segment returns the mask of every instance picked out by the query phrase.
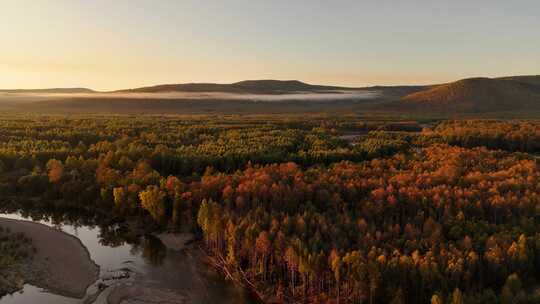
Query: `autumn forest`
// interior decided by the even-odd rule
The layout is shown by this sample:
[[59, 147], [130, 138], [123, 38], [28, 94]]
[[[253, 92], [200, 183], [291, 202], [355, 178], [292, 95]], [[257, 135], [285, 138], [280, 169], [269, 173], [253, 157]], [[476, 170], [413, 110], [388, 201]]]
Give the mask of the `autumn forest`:
[[266, 303], [430, 303], [434, 304], [491, 303], [540, 303], [540, 170], [537, 156], [540, 151], [540, 122], [520, 120], [423, 120], [310, 114], [308, 115], [90, 116], [71, 116], [13, 115], [0, 117], [0, 202], [1, 206], [74, 210], [95, 213], [109, 223], [128, 222], [148, 233], [159, 231], [192, 232], [211, 263], [226, 278], [244, 286]]

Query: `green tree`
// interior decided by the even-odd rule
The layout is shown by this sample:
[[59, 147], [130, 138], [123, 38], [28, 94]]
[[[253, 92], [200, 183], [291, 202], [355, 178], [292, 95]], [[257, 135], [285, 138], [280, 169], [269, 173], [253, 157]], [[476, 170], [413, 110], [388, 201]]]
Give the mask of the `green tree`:
[[165, 193], [161, 191], [158, 187], [154, 185], [150, 185], [143, 191], [139, 193], [139, 200], [140, 198], [142, 208], [148, 211], [152, 217], [157, 221], [161, 221], [164, 218], [166, 210], [164, 204]]
[[199, 226], [202, 230], [205, 235], [206, 236], [208, 232], [210, 223], [210, 207], [208, 201], [205, 199], [203, 199], [199, 208], [198, 214], [197, 217], [197, 222]]

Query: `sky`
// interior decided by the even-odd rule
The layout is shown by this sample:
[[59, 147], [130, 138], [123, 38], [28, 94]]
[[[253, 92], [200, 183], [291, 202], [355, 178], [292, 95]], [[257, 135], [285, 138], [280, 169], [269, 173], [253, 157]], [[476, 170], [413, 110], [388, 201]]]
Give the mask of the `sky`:
[[85, 87], [101, 90], [112, 90], [167, 83], [206, 82], [228, 83], [248, 79], [298, 79], [309, 83], [353, 86], [442, 83], [468, 77], [484, 76], [489, 77], [531, 74], [540, 74], [540, 1], [536, 0], [465, 0], [442, 1], [405, 0], [401, 1], [369, 0], [287, 0], [152, 0], [0, 0], [0, 89], [20, 88]]

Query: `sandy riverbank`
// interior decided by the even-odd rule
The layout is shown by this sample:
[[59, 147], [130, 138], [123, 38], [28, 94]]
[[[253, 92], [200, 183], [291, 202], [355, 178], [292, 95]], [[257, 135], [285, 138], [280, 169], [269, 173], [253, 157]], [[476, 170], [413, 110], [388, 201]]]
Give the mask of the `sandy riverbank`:
[[26, 267], [25, 280], [29, 283], [38, 287], [50, 290], [54, 293], [66, 296], [81, 298], [85, 296], [87, 287], [97, 280], [99, 272], [99, 268], [91, 259], [88, 251], [77, 238], [68, 234], [42, 224], [25, 221], [0, 218], [0, 226], [7, 228], [16, 233], [22, 233], [27, 237], [31, 239], [33, 245], [36, 249], [32, 264]]

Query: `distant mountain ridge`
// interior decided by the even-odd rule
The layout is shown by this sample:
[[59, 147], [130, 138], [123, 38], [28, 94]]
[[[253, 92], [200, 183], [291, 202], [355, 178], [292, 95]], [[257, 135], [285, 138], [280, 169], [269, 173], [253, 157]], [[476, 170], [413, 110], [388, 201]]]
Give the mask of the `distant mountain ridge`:
[[[83, 88], [70, 88], [27, 90], [0, 90], [0, 93], [40, 93], [38, 94], [0, 94], [0, 108], [27, 111], [50, 112], [117, 113], [264, 113], [318, 112], [408, 114], [423, 116], [433, 114], [445, 116], [457, 114], [490, 115], [499, 113], [523, 115], [533, 117], [540, 116], [540, 76], [511, 76], [495, 78], [470, 78], [448, 83], [434, 85], [378, 86], [355, 88], [309, 84], [296, 80], [249, 80], [228, 84], [204, 83], [170, 84], [152, 86], [108, 92], [99, 92]], [[371, 94], [370, 98], [358, 98], [363, 94]], [[250, 95], [275, 95], [258, 98]], [[57, 96], [49, 93], [66, 93]], [[353, 97], [339, 98], [348, 94]], [[282, 100], [277, 103], [269, 100]]]
[[7, 89], [1, 90], [0, 88], [0, 93], [62, 93], [66, 94], [83, 93], [95, 93], [96, 91], [86, 88], [49, 88], [47, 89]]

